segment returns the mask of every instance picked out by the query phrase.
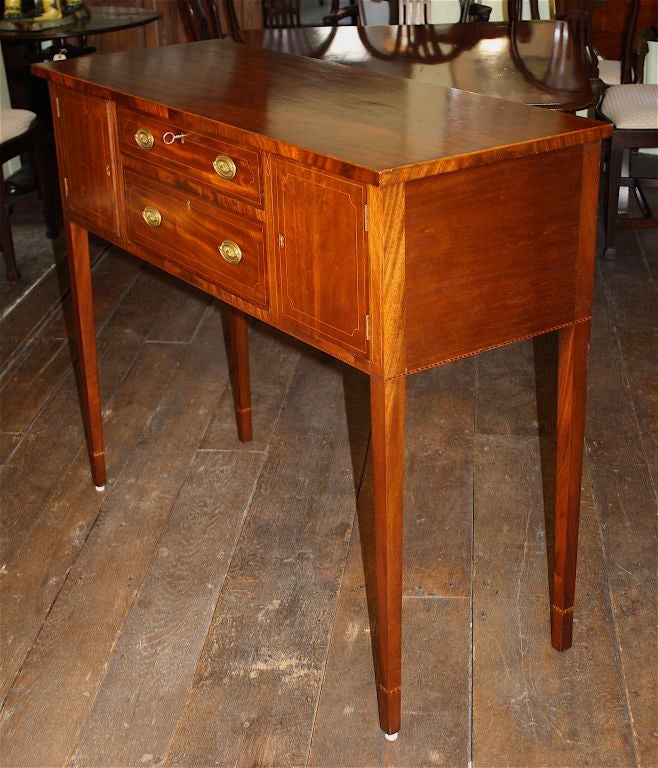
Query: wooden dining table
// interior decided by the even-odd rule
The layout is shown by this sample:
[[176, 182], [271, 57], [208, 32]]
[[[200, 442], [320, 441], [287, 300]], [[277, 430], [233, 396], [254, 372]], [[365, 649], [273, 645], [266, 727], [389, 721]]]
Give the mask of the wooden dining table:
[[13, 28], [0, 28], [0, 41], [11, 105], [15, 108], [29, 109], [47, 118], [50, 114], [50, 103], [43, 83], [30, 74], [30, 66], [36, 62], [49, 60], [62, 48], [68, 57], [94, 52], [94, 48], [88, 45], [88, 38], [147, 25], [156, 21], [162, 16], [159, 12], [138, 8], [104, 6], [91, 8], [87, 16], [75, 19], [69, 24], [47, 29], [32, 29], [26, 21], [24, 26], [17, 22]]
[[307, 27], [249, 30], [240, 32], [241, 41], [250, 45], [350, 66], [381, 73], [487, 95], [519, 103], [572, 112], [588, 108], [595, 103], [595, 92], [580, 50], [568, 24], [562, 21], [514, 21], [498, 23], [472, 22], [445, 25], [406, 25]]

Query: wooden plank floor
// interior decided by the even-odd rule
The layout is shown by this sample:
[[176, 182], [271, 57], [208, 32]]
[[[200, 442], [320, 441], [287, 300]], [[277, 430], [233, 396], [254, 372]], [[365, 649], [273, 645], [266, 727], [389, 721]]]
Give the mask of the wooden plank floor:
[[0, 765], [8, 768], [180, 766], [186, 768], [250, 766], [336, 768], [444, 766], [450, 768], [656, 767], [656, 469], [658, 450], [657, 315], [658, 232], [623, 233], [618, 262], [597, 264], [574, 648], [563, 655], [550, 649], [548, 599], [551, 474], [554, 340], [549, 337], [510, 346], [417, 375], [409, 380], [405, 555], [403, 731], [395, 744], [385, 741], [377, 726], [366, 586], [371, 569], [368, 534], [371, 494], [366, 377], [254, 322], [250, 327], [256, 437], [246, 446], [235, 437], [220, 310], [212, 301], [113, 249], [100, 254], [94, 270], [109, 474], [106, 492], [96, 493], [90, 479], [63, 308], [41, 299], [51, 288], [33, 292], [3, 322], [0, 604], [2, 609]]

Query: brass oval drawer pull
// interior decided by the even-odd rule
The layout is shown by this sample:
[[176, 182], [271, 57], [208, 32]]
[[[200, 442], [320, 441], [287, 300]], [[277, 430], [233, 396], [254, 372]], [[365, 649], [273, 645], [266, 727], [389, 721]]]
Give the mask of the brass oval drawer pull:
[[146, 151], [151, 150], [154, 145], [154, 137], [152, 133], [146, 129], [140, 127], [134, 135], [134, 137], [136, 142], [139, 147]]
[[160, 226], [162, 221], [162, 216], [158, 209], [152, 206], [146, 206], [143, 211], [142, 214], [144, 221], [151, 227], [156, 228]]
[[230, 264], [238, 264], [242, 258], [242, 252], [239, 246], [233, 241], [229, 240], [225, 240], [217, 247], [223, 259]]
[[234, 161], [230, 157], [223, 155], [218, 155], [213, 162], [213, 167], [215, 171], [222, 179], [229, 180], [233, 179], [238, 171]]

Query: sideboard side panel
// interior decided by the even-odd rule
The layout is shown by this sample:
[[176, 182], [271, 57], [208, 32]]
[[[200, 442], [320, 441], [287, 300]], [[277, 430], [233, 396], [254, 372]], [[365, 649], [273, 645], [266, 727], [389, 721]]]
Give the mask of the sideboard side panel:
[[579, 262], [585, 257], [580, 246], [581, 215], [596, 215], [580, 206], [582, 182], [582, 147], [574, 147], [421, 180], [407, 185], [407, 370], [415, 370], [500, 345], [574, 322], [585, 309], [583, 304], [577, 312], [576, 300], [579, 283]]

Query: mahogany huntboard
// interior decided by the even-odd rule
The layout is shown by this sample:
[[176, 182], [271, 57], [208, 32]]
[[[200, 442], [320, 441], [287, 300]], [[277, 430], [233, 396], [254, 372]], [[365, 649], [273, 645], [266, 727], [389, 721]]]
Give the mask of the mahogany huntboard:
[[602, 123], [485, 96], [242, 45], [224, 39], [34, 65], [34, 73], [49, 79], [61, 179], [85, 418], [94, 483], [101, 489], [106, 481], [88, 237], [92, 232], [221, 300], [227, 306], [235, 409], [240, 439], [252, 437], [247, 321], [250, 315], [326, 352], [369, 375], [374, 494], [374, 555], [377, 616], [374, 621], [376, 682], [381, 728], [392, 737], [399, 731], [401, 718], [402, 554], [405, 394], [406, 375], [490, 348], [551, 331], [558, 332], [555, 565], [550, 612], [553, 646], [563, 650], [571, 645], [581, 475], [587, 360], [593, 279], [600, 145], [611, 129]]

